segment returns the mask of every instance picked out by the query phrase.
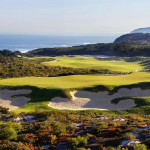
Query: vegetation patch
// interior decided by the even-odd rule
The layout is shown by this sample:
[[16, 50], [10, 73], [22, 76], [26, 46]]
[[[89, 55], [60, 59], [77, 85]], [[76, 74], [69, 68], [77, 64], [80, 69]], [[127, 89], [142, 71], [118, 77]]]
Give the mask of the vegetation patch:
[[97, 69], [85, 68], [77, 68], [58, 66], [46, 66], [41, 64], [41, 62], [47, 61], [54, 60], [53, 58], [47, 58], [33, 59], [29, 59], [10, 57], [4, 57], [0, 56], [0, 78], [6, 78], [25, 77], [29, 77], [33, 76], [38, 77], [52, 77], [59, 76], [76, 75], [95, 74], [111, 74], [115, 75], [122, 74], [121, 72], [113, 71], [109, 71], [111, 70], [101, 68]]
[[[85, 57], [79, 56], [69, 57], [66, 56], [62, 57], [50, 57], [55, 59], [59, 61], [47, 62], [46, 62], [41, 63], [47, 66], [59, 66], [63, 67], [80, 68], [97, 69], [105, 69], [113, 71], [124, 72], [135, 72], [136, 70], [140, 71], [144, 68], [137, 62], [126, 62], [120, 59], [119, 61], [119, 59], [107, 60], [98, 59], [93, 57]], [[41, 57], [37, 57], [38, 60]], [[42, 56], [41, 60], [43, 58]]]

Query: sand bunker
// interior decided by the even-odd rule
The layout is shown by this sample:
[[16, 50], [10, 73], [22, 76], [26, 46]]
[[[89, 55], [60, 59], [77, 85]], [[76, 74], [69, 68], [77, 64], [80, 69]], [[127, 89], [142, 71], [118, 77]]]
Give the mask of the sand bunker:
[[118, 90], [118, 92], [112, 95], [109, 95], [109, 92], [107, 91], [95, 93], [94, 92], [82, 91], [76, 91], [70, 92], [70, 93], [72, 97], [71, 99], [67, 98], [54, 97], [48, 105], [48, 106], [57, 109], [61, 109], [76, 110], [91, 109], [110, 110], [122, 110], [132, 108], [136, 106], [134, 100], [130, 99], [122, 100], [117, 104], [112, 104], [111, 101], [116, 98], [127, 97], [127, 96], [134, 97], [149, 97], [150, 95], [150, 89], [144, 90], [143, 90], [140, 88], [126, 89], [128, 88], [122, 88]]
[[11, 90], [3, 89], [5, 90], [1, 90], [0, 93], [0, 106], [2, 106], [8, 108], [10, 109], [8, 110], [13, 110], [23, 107], [29, 100], [30, 102], [30, 98], [28, 98], [24, 96], [19, 96], [13, 97], [14, 95], [27, 94], [31, 93], [33, 91], [28, 89], [24, 90], [26, 89], [22, 90]]

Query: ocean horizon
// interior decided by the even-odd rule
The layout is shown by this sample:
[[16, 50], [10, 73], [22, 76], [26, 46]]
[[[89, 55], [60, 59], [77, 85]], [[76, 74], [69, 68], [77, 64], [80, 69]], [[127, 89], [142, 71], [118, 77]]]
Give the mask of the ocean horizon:
[[81, 45], [93, 44], [100, 43], [110, 43], [114, 41], [117, 37], [121, 35], [115, 34], [100, 35], [84, 36], [74, 36], [76, 35], [68, 36], [61, 36], [43, 35], [36, 35], [18, 34], [0, 34], [0, 50], [9, 49], [7, 50], [16, 51], [27, 52], [27, 51], [39, 48], [46, 48], [63, 47], [67, 47]]

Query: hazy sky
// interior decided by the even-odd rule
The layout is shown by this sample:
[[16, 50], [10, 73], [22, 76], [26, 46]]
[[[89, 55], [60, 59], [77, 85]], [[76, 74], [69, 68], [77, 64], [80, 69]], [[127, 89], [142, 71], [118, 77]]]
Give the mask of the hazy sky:
[[59, 35], [68, 34], [86, 34], [84, 35], [107, 33], [124, 33], [132, 31], [134, 29], [141, 27], [146, 27], [150, 26], [150, 0], [0, 0], [0, 33], [25, 33], [48, 34], [61, 34]]

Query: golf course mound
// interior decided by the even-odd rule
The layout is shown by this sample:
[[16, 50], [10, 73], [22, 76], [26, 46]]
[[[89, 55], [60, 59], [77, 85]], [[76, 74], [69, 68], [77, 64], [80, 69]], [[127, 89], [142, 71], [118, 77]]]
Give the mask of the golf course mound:
[[[130, 89], [124, 88], [120, 88], [117, 92], [111, 95], [110, 95], [108, 91], [103, 91], [95, 93], [96, 92], [82, 91], [71, 91], [70, 94], [72, 98], [71, 99], [67, 98], [56, 97], [52, 99], [48, 106], [56, 109], [60, 109], [77, 110], [91, 109], [108, 110], [123, 110], [135, 107], [136, 105], [132, 97], [149, 97], [150, 95], [150, 89], [143, 90], [140, 88], [134, 88]], [[123, 98], [117, 104], [113, 104], [112, 101], [113, 100], [117, 98]], [[129, 97], [131, 98], [124, 99], [124, 97]]]
[[32, 91], [33, 90], [25, 89], [18, 90], [14, 90], [2, 89], [4, 90], [0, 90], [0, 106], [5, 107], [10, 109], [8, 110], [13, 110], [23, 107], [29, 100], [30, 102], [30, 98], [28, 98], [24, 96], [22, 96], [22, 95], [31, 93]]

